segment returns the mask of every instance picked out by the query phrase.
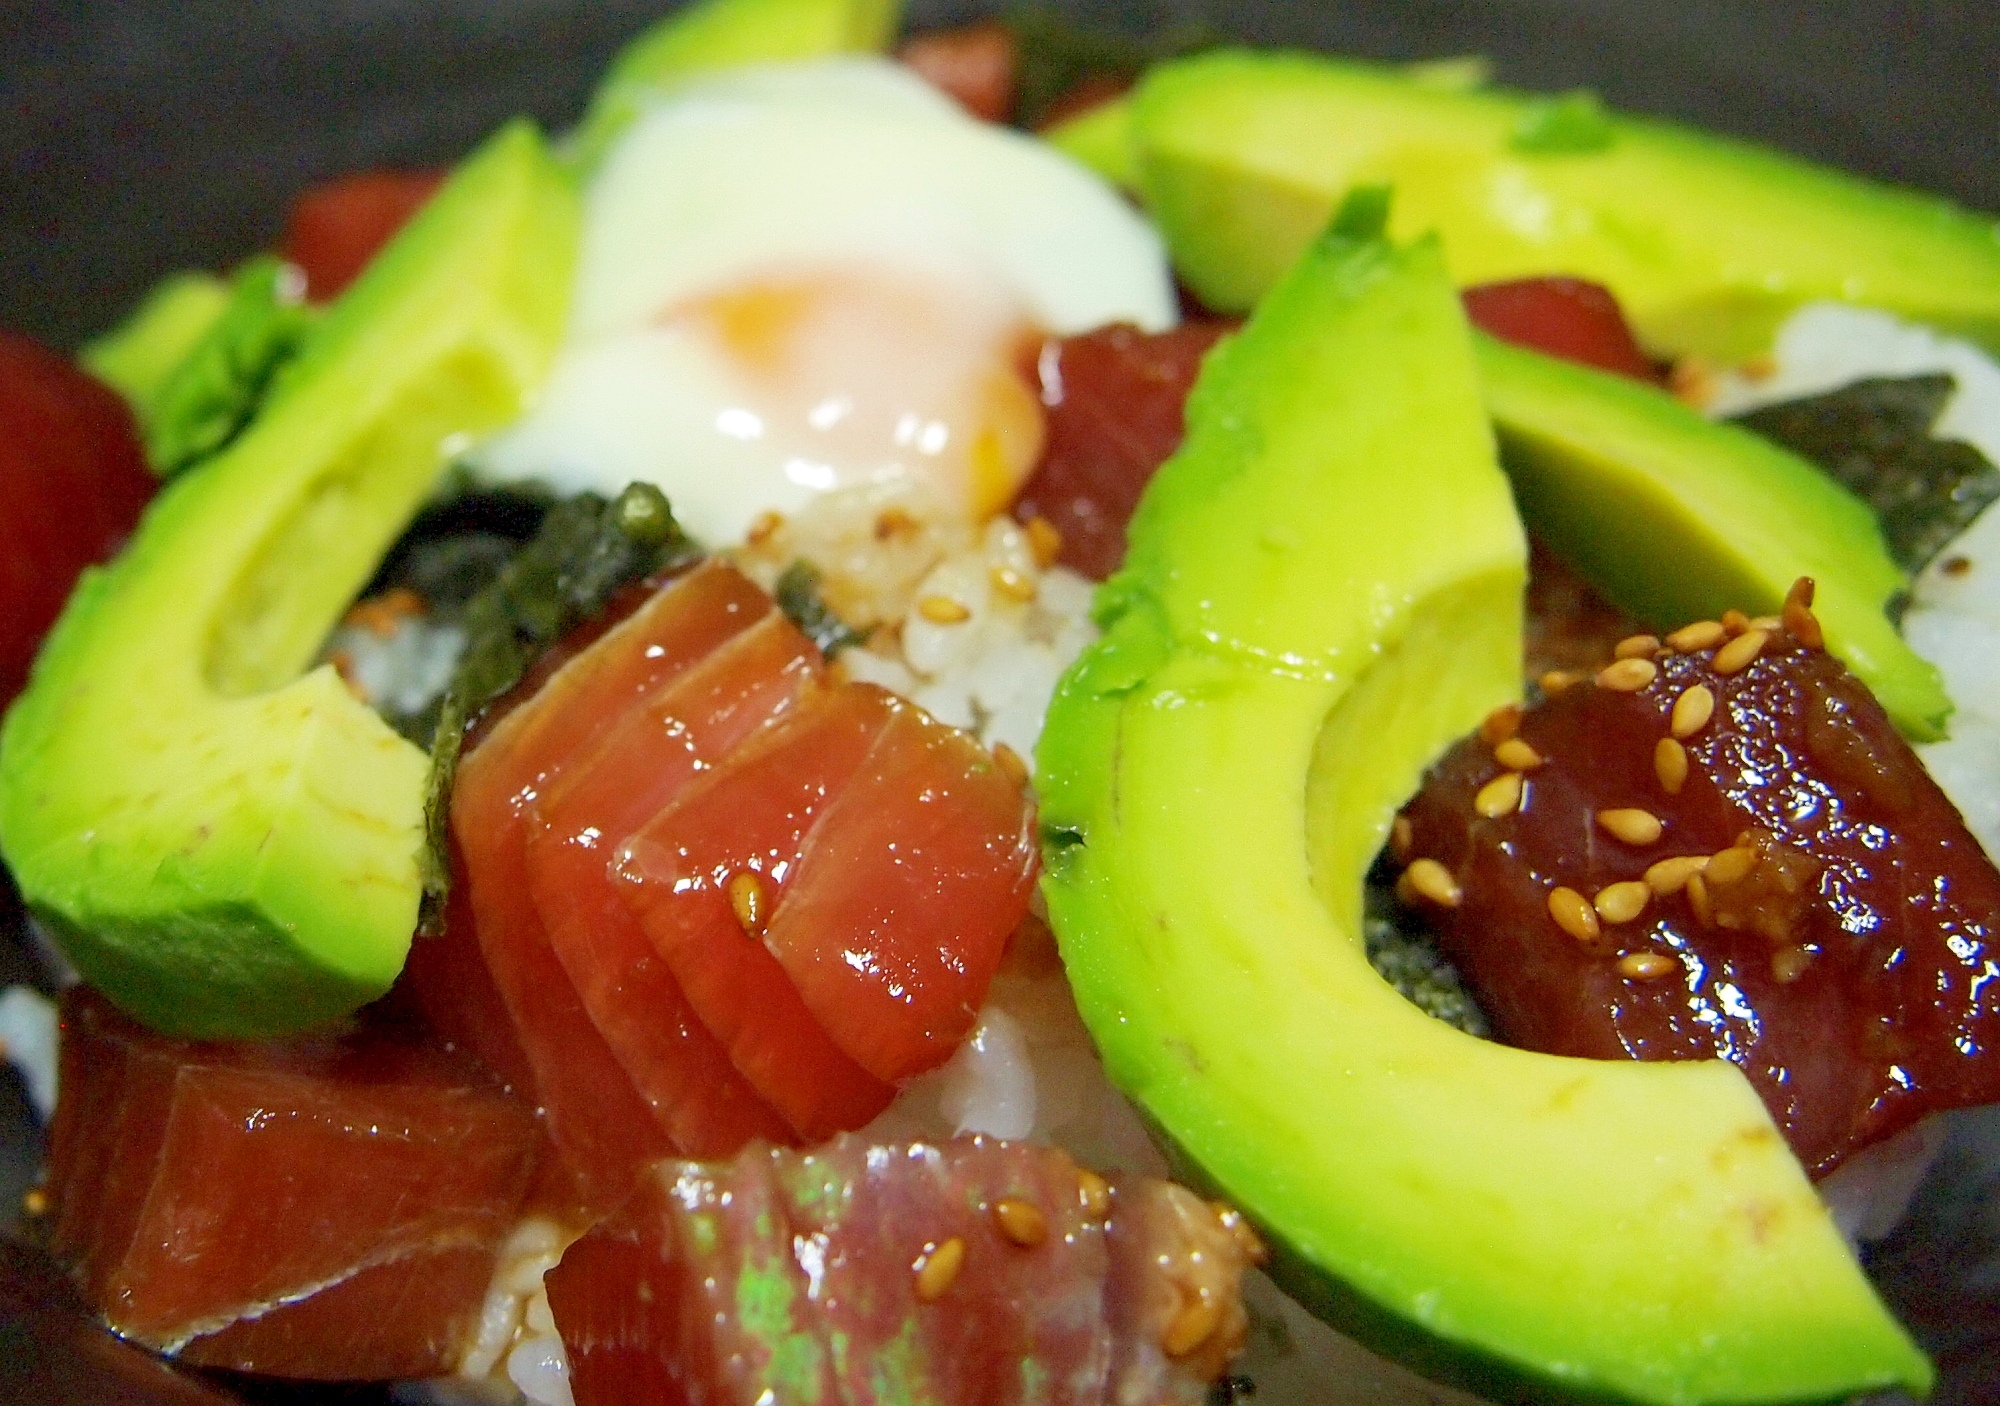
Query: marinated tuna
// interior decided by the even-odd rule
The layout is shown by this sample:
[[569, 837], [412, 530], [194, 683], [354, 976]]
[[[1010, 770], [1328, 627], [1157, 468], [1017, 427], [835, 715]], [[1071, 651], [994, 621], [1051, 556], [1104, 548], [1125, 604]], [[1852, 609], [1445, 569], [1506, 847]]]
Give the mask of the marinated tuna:
[[1043, 460], [1014, 507], [1022, 522], [1040, 516], [1060, 532], [1060, 562], [1100, 580], [1116, 569], [1125, 553], [1125, 527], [1151, 474], [1181, 444], [1184, 405], [1204, 354], [1237, 324], [1221, 319], [1191, 321], [1164, 333], [1148, 334], [1123, 324], [1052, 342], [1043, 349], [1040, 365], [1042, 399], [1047, 410], [1048, 440]]
[[[829, 682], [818, 651], [761, 590], [731, 567], [711, 562], [676, 579], [559, 666], [479, 741], [459, 772], [451, 820], [465, 871], [457, 923], [415, 965], [441, 1026], [510, 1070], [522, 1065], [587, 1206], [602, 1212], [623, 1197], [646, 1162], [669, 1155], [728, 1156], [752, 1140], [814, 1140], [866, 1124], [894, 1098], [895, 1082], [943, 1062], [970, 1029], [1007, 937], [1025, 913], [1035, 850], [1023, 786], [974, 741], [869, 685]], [[461, 984], [476, 1000], [454, 1003], [445, 987], [475, 946], [491, 981]], [[475, 1029], [483, 1012], [512, 1026], [500, 1036]]]
[[63, 1098], [50, 1134], [51, 1245], [114, 1331], [192, 1363], [320, 1379], [435, 1374], [453, 1369], [474, 1327], [499, 1248], [535, 1170], [540, 1140], [534, 1116], [466, 1063], [389, 1028], [261, 1044], [215, 1045], [169, 1039], [134, 1025], [81, 986], [64, 998], [61, 1055]]
[[1198, 1403], [1244, 1341], [1247, 1323], [1238, 1292], [1243, 1271], [1262, 1251], [1240, 1218], [1168, 1183], [1143, 1178], [1113, 1186], [1053, 1149], [981, 1139], [884, 1147], [846, 1136], [810, 1153], [752, 1148], [730, 1164], [666, 1163], [650, 1170], [627, 1205], [571, 1247], [547, 1279], [550, 1304], [568, 1351], [577, 1406], [638, 1401], [679, 1404], [950, 1402], [962, 1406], [1014, 1403]]
[[1665, 638], [1631, 637], [1602, 669], [1523, 712], [1504, 711], [1441, 760], [1398, 827], [1405, 896], [1423, 907], [1505, 1042], [1540, 1051], [1601, 1058], [1727, 1058], [1744, 1068], [1802, 1162], [1817, 1175], [1934, 1110], [2000, 1100], [2000, 1012], [1989, 992], [2000, 963], [2000, 876], [1866, 689], [1821, 648], [1804, 581], [1779, 619], [1700, 621]]

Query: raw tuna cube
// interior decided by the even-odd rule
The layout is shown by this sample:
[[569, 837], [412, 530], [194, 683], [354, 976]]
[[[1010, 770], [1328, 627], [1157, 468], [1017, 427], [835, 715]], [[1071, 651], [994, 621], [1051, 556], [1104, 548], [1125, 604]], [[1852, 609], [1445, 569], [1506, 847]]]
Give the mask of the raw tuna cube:
[[113, 1330], [188, 1361], [285, 1375], [324, 1378], [423, 1374], [451, 1370], [474, 1322], [498, 1251], [535, 1167], [539, 1135], [533, 1115], [466, 1063], [386, 1029], [258, 1044], [214, 1045], [168, 1039], [135, 1026], [81, 987], [64, 1000], [62, 1092], [51, 1140], [63, 1152], [50, 1166], [59, 1250]]
[[745, 1406], [772, 1401], [850, 1406], [933, 1401], [960, 1406], [1079, 1406], [1196, 1404], [1244, 1340], [1240, 1274], [1261, 1252], [1241, 1222], [1172, 1184], [1144, 1179], [1118, 1189], [1080, 1170], [1056, 1149], [973, 1138], [942, 1145], [879, 1146], [845, 1136], [811, 1153], [751, 1148], [730, 1164], [664, 1163], [648, 1171], [630, 1201], [571, 1247], [544, 1282], [569, 1355], [576, 1406], [645, 1401], [681, 1406]]

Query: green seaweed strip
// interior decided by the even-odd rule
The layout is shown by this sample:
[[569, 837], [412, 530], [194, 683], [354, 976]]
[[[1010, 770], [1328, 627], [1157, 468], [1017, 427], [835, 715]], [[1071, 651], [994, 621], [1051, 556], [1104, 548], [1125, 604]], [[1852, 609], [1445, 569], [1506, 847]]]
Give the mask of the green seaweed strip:
[[802, 558], [788, 566], [775, 583], [774, 597], [783, 613], [829, 658], [839, 650], [863, 642], [869, 632], [855, 629], [840, 618], [826, 603], [819, 591], [819, 572]]
[[2000, 472], [1971, 444], [1935, 437], [1931, 431], [1956, 386], [1949, 373], [1900, 378], [1868, 378], [1824, 394], [1768, 406], [1734, 417], [1738, 424], [1810, 460], [1866, 502], [1877, 515], [1893, 559], [1905, 571], [1914, 575], [2000, 494]]
[[609, 502], [590, 492], [554, 504], [543, 519], [539, 530], [463, 608], [467, 644], [437, 710], [425, 804], [427, 842], [425, 858], [426, 928], [434, 921], [449, 885], [448, 830], [450, 790], [467, 728], [523, 678], [538, 657], [571, 630], [601, 612], [625, 586], [693, 562], [701, 554], [673, 518], [666, 497], [654, 485], [634, 483]]

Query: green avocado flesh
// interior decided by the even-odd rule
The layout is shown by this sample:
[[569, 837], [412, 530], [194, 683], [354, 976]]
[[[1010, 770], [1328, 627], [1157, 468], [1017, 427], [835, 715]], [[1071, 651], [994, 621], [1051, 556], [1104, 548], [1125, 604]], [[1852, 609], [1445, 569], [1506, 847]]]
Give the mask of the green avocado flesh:
[[1764, 350], [1782, 317], [1806, 300], [1833, 299], [1878, 306], [2000, 347], [2000, 226], [1933, 197], [1874, 184], [1747, 144], [1647, 120], [1606, 114], [1583, 94], [1554, 99], [1422, 82], [1397, 69], [1315, 56], [1227, 51], [1190, 58], [1153, 69], [1133, 99], [1129, 157], [1182, 276], [1205, 303], [1224, 311], [1246, 310], [1292, 264], [1344, 192], [1360, 185], [1393, 184], [1398, 194], [1392, 233], [1440, 232], [1452, 275], [1460, 285], [1558, 272], [1604, 283], [1619, 297], [1642, 342], [1657, 353], [1695, 353], [1730, 363]]
[[1475, 335], [1480, 375], [1521, 513], [1543, 539], [1618, 603], [1656, 629], [1666, 630], [1737, 607], [1753, 615], [1776, 613], [1798, 576], [1815, 578], [1815, 607], [1830, 650], [1867, 684], [1903, 732], [1918, 741], [1940, 738], [1952, 707], [1935, 667], [1907, 647], [1884, 612], [1908, 581], [1892, 560], [1872, 509], [1815, 466], [1742, 427], [1710, 421], [1655, 387]]
[[511, 419], [546, 370], [566, 311], [580, 218], [575, 190], [531, 127], [517, 123], [485, 143], [317, 326], [255, 419], [227, 448], [170, 484], [150, 508], [126, 553], [78, 586], [0, 734], [0, 847], [26, 898], [85, 977], [136, 1018], [167, 1032], [206, 1037], [264, 1037], [316, 1025], [383, 993], [401, 967], [417, 914], [426, 758], [350, 694], [330, 666], [304, 672], [330, 629], [466, 437]]
[[1127, 568], [1099, 596], [1105, 633], [1064, 678], [1038, 750], [1048, 907], [1082, 1011], [1111, 1073], [1199, 1179], [1249, 1212], [1273, 1246], [1279, 1281], [1331, 1323], [1431, 1374], [1501, 1399], [1666, 1403], [1824, 1401], [1894, 1384], [1925, 1390], [1930, 1367], [1880, 1304], [1747, 1081], [1728, 1063], [1600, 1063], [1532, 1054], [1477, 1040], [1423, 1015], [1371, 971], [1364, 953], [1362, 879], [1427, 763], [1518, 687], [1525, 547], [1488, 427], [1474, 350], [1436, 240], [1397, 249], [1335, 227], [1271, 293], [1241, 334], [1210, 355], [1190, 403], [1186, 442], [1151, 485], [1132, 527]]
[[701, 0], [646, 29], [617, 55], [601, 80], [582, 122], [567, 143], [569, 159], [584, 170], [594, 167], [617, 136], [660, 90], [689, 75], [735, 66], [884, 51], [900, 28], [903, 0]]

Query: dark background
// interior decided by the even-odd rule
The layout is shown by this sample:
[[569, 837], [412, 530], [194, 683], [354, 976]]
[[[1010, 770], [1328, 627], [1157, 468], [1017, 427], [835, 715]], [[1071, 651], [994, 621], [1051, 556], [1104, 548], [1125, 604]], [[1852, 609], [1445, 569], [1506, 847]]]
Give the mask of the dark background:
[[[309, 180], [379, 163], [434, 164], [460, 153], [507, 115], [524, 110], [554, 125], [573, 119], [605, 58], [665, 4], [643, 0], [298, 0], [250, 5], [237, 0], [13, 0], [0, 6], [0, 325], [68, 344], [107, 325], [159, 274], [177, 266], [223, 266], [275, 235], [286, 199]], [[1886, 0], [1658, 0], [1324, 0], [1321, 4], [1268, 0], [1070, 0], [1062, 8], [1137, 34], [1193, 20], [1244, 38], [1401, 58], [1484, 52], [1505, 82], [1534, 87], [1594, 86], [1616, 105], [1682, 117], [2000, 211], [2000, 3], [1897, 4]], [[926, 27], [994, 12], [1002, 6], [912, 0], [912, 23]]]
[[[0, 0], [0, 325], [67, 346], [112, 324], [161, 273], [187, 266], [224, 267], [276, 236], [289, 198], [310, 181], [365, 166], [443, 164], [516, 111], [559, 127], [576, 117], [595, 75], [621, 42], [667, 5], [636, 0], [266, 0]], [[1594, 87], [1616, 106], [1690, 120], [2000, 211], [2000, 0], [1953, 3], [1565, 0], [1330, 0], [1319, 5], [1268, 0], [1068, 0], [1059, 9], [1137, 35], [1195, 21], [1236, 37], [1394, 58], [1487, 54], [1505, 83], [1542, 88]], [[1883, 1292], [1941, 1362], [1940, 1404], [2000, 1402], [2000, 1114], [1963, 1119], [1908, 1223], [1870, 1258]], [[213, 1401], [88, 1327], [42, 1264], [0, 1240], [0, 1403]], [[32, 1176], [38, 1149], [12, 1077], [0, 1077], [0, 1226]], [[926, 28], [998, 12], [1003, 6], [912, 0], [912, 26]], [[24, 979], [32, 967], [10, 923], [0, 882], [0, 983]], [[381, 1394], [326, 1390], [310, 1400], [382, 1400]]]

